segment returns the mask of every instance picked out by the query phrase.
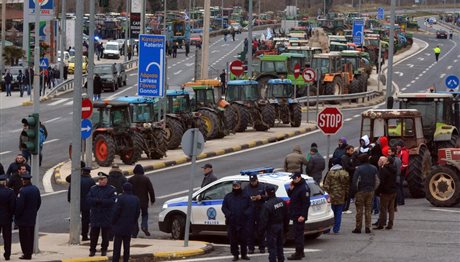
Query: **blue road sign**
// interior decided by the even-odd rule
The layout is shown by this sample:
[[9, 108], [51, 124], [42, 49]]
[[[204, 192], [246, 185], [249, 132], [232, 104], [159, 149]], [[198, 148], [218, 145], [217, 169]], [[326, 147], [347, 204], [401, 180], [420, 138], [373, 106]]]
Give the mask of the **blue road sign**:
[[165, 74], [165, 53], [166, 47], [165, 36], [161, 35], [151, 35], [143, 34], [139, 36], [139, 53], [138, 76], [138, 96], [156, 97], [160, 97], [164, 96]]
[[35, 10], [35, 2], [40, 2], [40, 6], [41, 16], [53, 16], [54, 14], [54, 0], [40, 0], [42, 1], [34, 0], [28, 0], [29, 2], [29, 12], [30, 14], [34, 14]]
[[384, 19], [384, 8], [378, 8], [377, 11], [377, 19], [382, 20]]
[[88, 119], [83, 119], [81, 123], [81, 137], [82, 139], [86, 139], [89, 138], [92, 132], [92, 122]]
[[458, 87], [460, 83], [460, 79], [456, 76], [455, 75], [451, 75], [447, 77], [445, 81], [446, 86], [450, 89], [454, 89]]
[[364, 20], [357, 19], [359, 20], [354, 20], [353, 25], [353, 34], [352, 32], [353, 38], [353, 43], [357, 45], [362, 45], [362, 44], [364, 40]]
[[39, 65], [40, 69], [45, 69], [49, 67], [49, 62], [48, 58], [44, 57], [45, 58], [40, 58], [40, 62]]

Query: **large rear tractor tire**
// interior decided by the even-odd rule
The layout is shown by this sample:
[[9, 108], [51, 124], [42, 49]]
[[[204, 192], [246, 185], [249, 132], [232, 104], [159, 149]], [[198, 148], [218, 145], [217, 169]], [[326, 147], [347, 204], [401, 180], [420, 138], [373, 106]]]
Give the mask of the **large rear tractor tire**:
[[95, 159], [99, 166], [107, 167], [111, 166], [115, 157], [116, 150], [116, 146], [114, 141], [112, 137], [110, 135], [104, 134], [97, 134], [94, 140], [93, 150]]
[[325, 85], [325, 89], [324, 94], [327, 95], [340, 95], [342, 92], [342, 81], [341, 77], [335, 77], [333, 81]]
[[427, 148], [422, 147], [418, 155], [411, 155], [409, 159], [409, 163], [407, 180], [409, 192], [413, 198], [421, 198], [425, 197], [425, 180], [429, 173], [431, 168], [431, 156]]
[[361, 84], [359, 80], [355, 79], [356, 80], [352, 80], [351, 85], [350, 83], [349, 93], [353, 94], [354, 93], [360, 93], [361, 91]]
[[237, 122], [237, 114], [232, 106], [226, 106], [224, 112], [224, 116], [225, 128], [231, 132], [234, 132]]
[[166, 137], [167, 148], [171, 150], [171, 149], [175, 149], [179, 147], [181, 143], [182, 136], [184, 132], [184, 130], [181, 123], [177, 120], [173, 118], [169, 117], [167, 117], [166, 124], [165, 133], [166, 131], [165, 139]]
[[292, 105], [291, 110], [291, 126], [294, 127], [300, 127], [302, 119], [302, 109], [300, 104], [294, 104], [296, 105]]
[[199, 110], [198, 112], [200, 113], [200, 117], [205, 127], [206, 132], [205, 135], [206, 139], [214, 139], [218, 137], [219, 131], [219, 130], [223, 128], [220, 127], [220, 122], [218, 116], [214, 113], [208, 110]]
[[235, 131], [238, 132], [243, 132], [246, 130], [250, 120], [250, 116], [248, 111], [244, 106], [235, 104], [233, 105], [232, 105], [237, 115], [237, 123], [235, 127]]
[[272, 105], [268, 104], [261, 108], [261, 113], [260, 111], [262, 121], [256, 121], [260, 123], [258, 123], [254, 125], [254, 129], [257, 131], [266, 131], [272, 126], [274, 126], [275, 118], [275, 109]]
[[426, 180], [425, 188], [426, 194], [426, 199], [433, 205], [439, 207], [450, 207], [460, 203], [460, 172], [453, 167], [447, 166], [439, 166], [432, 170], [432, 171], [428, 176]]
[[367, 74], [365, 73], [361, 74], [358, 78], [359, 83], [360, 81], [360, 86], [361, 88], [360, 87], [361, 92], [363, 92], [367, 91], [368, 82], [368, 78], [369, 78]]
[[143, 136], [139, 133], [133, 133], [130, 137], [130, 148], [127, 149], [120, 153], [120, 157], [123, 163], [127, 165], [131, 165], [136, 163], [137, 162], [141, 159], [143, 144], [144, 146], [144, 140]]
[[167, 147], [167, 142], [165, 136], [166, 136], [165, 132], [161, 129], [154, 129], [153, 131], [152, 129], [153, 135], [154, 140], [155, 138], [156, 147], [151, 149], [150, 152], [150, 158], [153, 159], [160, 159], [164, 157], [166, 157]]

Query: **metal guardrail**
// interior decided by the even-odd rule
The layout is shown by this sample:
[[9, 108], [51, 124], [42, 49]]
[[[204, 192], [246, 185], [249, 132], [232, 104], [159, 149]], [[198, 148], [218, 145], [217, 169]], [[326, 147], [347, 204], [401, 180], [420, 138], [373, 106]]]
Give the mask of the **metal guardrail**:
[[[320, 103], [324, 105], [326, 102], [337, 101], [347, 101], [350, 103], [354, 103], [357, 99], [359, 103], [361, 99], [363, 103], [383, 94], [382, 92], [376, 91], [369, 91], [367, 92], [358, 93], [339, 95], [321, 95], [317, 97], [315, 96], [310, 96], [308, 99], [310, 104], [311, 103], [316, 103], [316, 102]], [[297, 100], [301, 103], [307, 103], [307, 97], [306, 96], [297, 98]]]

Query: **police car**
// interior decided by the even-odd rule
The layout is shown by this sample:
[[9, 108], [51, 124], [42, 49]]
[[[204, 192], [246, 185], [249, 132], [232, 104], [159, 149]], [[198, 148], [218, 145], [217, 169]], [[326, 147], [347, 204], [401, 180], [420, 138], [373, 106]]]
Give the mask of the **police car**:
[[[289, 188], [291, 181], [290, 177], [291, 173], [283, 172], [278, 172], [271, 168], [256, 168], [258, 169], [242, 170], [239, 175], [225, 177], [211, 183], [193, 193], [192, 198], [191, 225], [191, 232], [194, 234], [202, 233], [203, 234], [226, 234], [225, 218], [221, 209], [224, 197], [228, 193], [232, 192], [232, 182], [236, 180], [241, 182], [241, 187], [244, 189], [249, 183], [249, 176], [257, 173], [259, 182], [266, 185], [273, 185], [276, 189], [276, 196], [285, 200], [288, 205], [290, 201], [287, 192]], [[334, 222], [334, 217], [331, 208], [330, 199], [329, 195], [318, 186], [310, 176], [302, 175], [310, 189], [310, 207], [304, 233], [311, 238], [317, 238], [325, 231], [331, 228]], [[172, 199], [165, 202], [159, 215], [159, 227], [162, 232], [171, 233], [173, 239], [183, 239], [185, 231], [185, 225], [188, 196]], [[293, 233], [290, 227], [287, 239], [293, 239]]]

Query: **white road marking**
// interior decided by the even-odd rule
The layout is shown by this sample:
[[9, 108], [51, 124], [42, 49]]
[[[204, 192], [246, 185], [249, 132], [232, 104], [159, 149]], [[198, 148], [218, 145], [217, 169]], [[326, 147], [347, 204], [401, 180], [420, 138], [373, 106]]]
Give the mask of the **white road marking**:
[[345, 119], [345, 121], [351, 121], [352, 119], [353, 118], [349, 118]]
[[448, 70], [452, 69], [453, 66], [451, 65], [447, 67]]
[[401, 91], [404, 91], [408, 88], [404, 87], [406, 88], [402, 88]]
[[174, 75], [178, 75], [178, 74], [182, 73], [182, 70], [180, 70], [176, 72], [175, 71]]
[[43, 122], [44, 123], [50, 123], [55, 121], [61, 119], [61, 117], [57, 117]]
[[23, 130], [23, 128], [18, 128], [20, 129], [15, 129], [8, 132], [12, 133], [16, 133]]
[[425, 53], [426, 56], [430, 56], [432, 54], [430, 53]]
[[128, 75], [130, 76], [133, 76], [138, 75], [137, 71], [136, 73], [132, 73]]
[[406, 87], [410, 87], [411, 85], [412, 84], [407, 84]]
[[219, 52], [218, 50], [214, 50], [210, 52], [212, 53], [211, 54]]
[[416, 59], [423, 61], [425, 59], [423, 57], [419, 57]]
[[0, 155], [2, 155], [7, 154], [12, 152], [10, 151], [3, 151], [5, 152], [1, 152]]
[[65, 105], [70, 106], [68, 105], [73, 105], [73, 101], [70, 101], [64, 104]]
[[133, 85], [123, 89], [123, 90], [112, 95], [108, 97], [108, 99], [112, 99], [129, 90], [133, 88], [133, 87], [137, 87], [138, 84], [134, 84], [136, 85]]
[[408, 64], [406, 65], [410, 68], [413, 68], [415, 66], [412, 64]]
[[443, 212], [456, 213], [460, 213], [460, 210], [443, 209], [438, 208], [432, 208], [428, 210], [433, 211], [439, 211]]
[[447, 75], [444, 73], [440, 75], [441, 80], [442, 79]]
[[414, 78], [416, 79], [414, 80], [417, 80], [421, 77], [418, 76]]
[[353, 116], [353, 118], [357, 118], [361, 116], [362, 115], [357, 114]]
[[413, 84], [417, 81], [413, 80], [412, 79], [411, 84]]
[[452, 62], [457, 63], [459, 61], [456, 59]]
[[184, 64], [188, 67], [189, 67], [195, 64], [193, 63], [186, 63], [188, 64]]
[[[163, 199], [168, 198], [179, 195], [184, 195], [190, 191], [188, 190], [184, 190], [182, 191], [181, 191], [165, 195], [157, 197], [159, 199]], [[200, 187], [197, 187], [192, 190], [194, 191], [200, 189]]]
[[55, 142], [61, 140], [59, 139], [53, 139], [51, 140], [46, 141], [42, 144], [47, 144]]
[[69, 98], [62, 98], [64, 99], [59, 99], [53, 102], [48, 104], [48, 106], [54, 106], [65, 102], [71, 99]]

